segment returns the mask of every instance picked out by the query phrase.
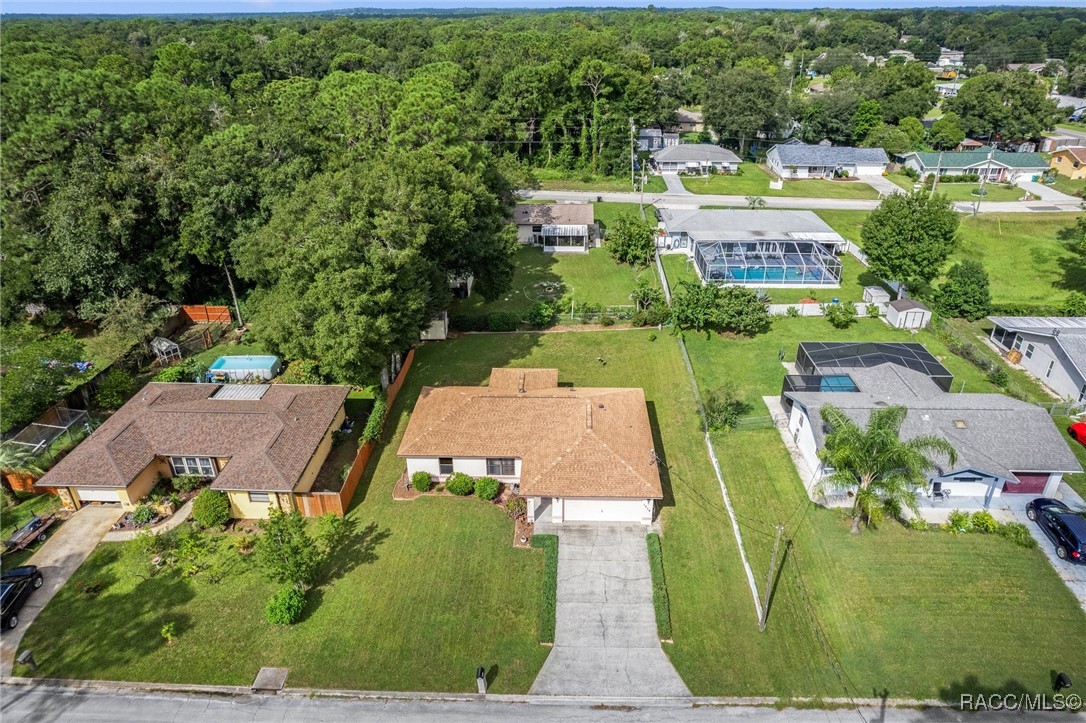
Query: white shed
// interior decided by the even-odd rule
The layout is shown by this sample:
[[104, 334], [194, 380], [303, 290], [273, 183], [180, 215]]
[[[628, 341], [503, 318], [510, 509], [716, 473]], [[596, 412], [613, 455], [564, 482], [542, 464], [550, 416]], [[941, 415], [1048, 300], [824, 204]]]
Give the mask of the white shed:
[[890, 293], [880, 286], [866, 286], [863, 291], [863, 301], [867, 303], [882, 304], [889, 304], [890, 300]]
[[431, 320], [430, 326], [420, 332], [420, 340], [443, 340], [447, 339], [449, 326], [448, 313], [444, 310], [434, 315]]
[[906, 329], [922, 329], [930, 322], [931, 312], [924, 304], [911, 299], [901, 299], [890, 302], [886, 320], [892, 327]]

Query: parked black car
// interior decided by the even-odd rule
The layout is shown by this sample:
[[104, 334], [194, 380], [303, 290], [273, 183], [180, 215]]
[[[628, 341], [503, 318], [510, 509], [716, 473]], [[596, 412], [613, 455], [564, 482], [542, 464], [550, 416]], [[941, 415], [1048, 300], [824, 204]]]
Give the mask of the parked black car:
[[41, 587], [43, 583], [43, 575], [36, 566], [30, 565], [8, 569], [0, 575], [0, 628], [9, 629], [16, 627], [18, 620], [17, 614], [33, 591]]
[[1036, 498], [1028, 503], [1026, 508], [1027, 516], [1037, 524], [1055, 544], [1057, 556], [1063, 559], [1086, 564], [1086, 519], [1074, 512], [1062, 502], [1051, 498]]

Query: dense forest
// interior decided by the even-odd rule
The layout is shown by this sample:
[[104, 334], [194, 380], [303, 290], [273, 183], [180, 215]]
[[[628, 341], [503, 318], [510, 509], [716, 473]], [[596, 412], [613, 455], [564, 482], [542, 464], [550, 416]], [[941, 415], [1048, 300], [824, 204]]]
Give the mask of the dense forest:
[[[721, 12], [641, 11], [516, 13], [461, 17], [283, 16], [228, 19], [6, 19], [2, 31], [3, 318], [7, 353], [30, 337], [10, 332], [30, 305], [86, 320], [102, 320], [120, 305], [151, 297], [169, 302], [227, 300], [233, 282], [256, 337], [289, 358], [318, 358], [329, 381], [370, 382], [392, 352], [409, 344], [434, 311], [447, 305], [449, 276], [473, 273], [480, 293], [492, 298], [510, 284], [514, 240], [507, 222], [516, 188], [530, 181], [533, 167], [589, 177], [628, 174], [630, 124], [666, 124], [680, 105], [700, 105], [723, 143], [745, 151], [756, 138], [796, 128], [803, 139], [899, 146], [954, 144], [959, 133], [1029, 134], [1051, 124], [1042, 81], [1022, 73], [983, 73], [1011, 62], [1065, 61], [1060, 91], [1086, 94], [1086, 10]], [[905, 47], [923, 62], [938, 57], [940, 45], [963, 50], [977, 90], [958, 99], [946, 138], [926, 136], [917, 121], [936, 104], [933, 74], [921, 62], [871, 65], [863, 57]], [[829, 92], [811, 96], [801, 92], [812, 69], [833, 79]]]

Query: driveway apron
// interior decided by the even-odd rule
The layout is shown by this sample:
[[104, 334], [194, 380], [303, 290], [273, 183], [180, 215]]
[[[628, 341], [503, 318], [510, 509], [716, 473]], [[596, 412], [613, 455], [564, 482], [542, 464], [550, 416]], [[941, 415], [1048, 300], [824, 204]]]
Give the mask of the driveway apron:
[[610, 698], [687, 697], [691, 694], [664, 653], [658, 637], [652, 600], [652, 589], [644, 526], [617, 523], [567, 524], [556, 526], [559, 537], [559, 552], [555, 646], [529, 692], [537, 695], [605, 697]]
[[97, 545], [104, 535], [123, 513], [120, 507], [88, 506], [79, 510], [58, 529], [29, 559], [26, 564], [39, 566], [44, 580], [42, 587], [32, 593], [18, 614], [19, 623], [15, 629], [3, 631], [0, 637], [0, 675], [10, 675], [16, 651], [25, 632], [44, 606], [48, 603]]

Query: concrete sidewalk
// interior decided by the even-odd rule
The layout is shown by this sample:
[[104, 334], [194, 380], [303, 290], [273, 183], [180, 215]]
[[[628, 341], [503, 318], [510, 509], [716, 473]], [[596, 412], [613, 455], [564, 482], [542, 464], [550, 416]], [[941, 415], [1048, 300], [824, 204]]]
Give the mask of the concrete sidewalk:
[[58, 529], [26, 563], [40, 568], [44, 579], [44, 585], [32, 594], [18, 614], [19, 622], [15, 629], [4, 631], [0, 638], [0, 675], [7, 676], [11, 674], [16, 651], [25, 632], [43, 608], [55, 595], [101, 540], [103, 536], [122, 514], [120, 507], [86, 506], [79, 510]]
[[564, 524], [552, 526], [559, 536], [559, 555], [555, 646], [531, 688], [531, 695], [552, 696], [602, 696], [618, 698], [666, 697], [687, 699], [691, 694], [662, 650], [656, 626], [645, 529], [642, 525], [615, 523]]

